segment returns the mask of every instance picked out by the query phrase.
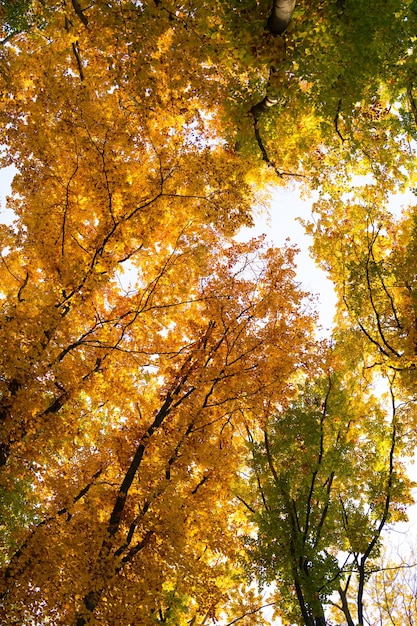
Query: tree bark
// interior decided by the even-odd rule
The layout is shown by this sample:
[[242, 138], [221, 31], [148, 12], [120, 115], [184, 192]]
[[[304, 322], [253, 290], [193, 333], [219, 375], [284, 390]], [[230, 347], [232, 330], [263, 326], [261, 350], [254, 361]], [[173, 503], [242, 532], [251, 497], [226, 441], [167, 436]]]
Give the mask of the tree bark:
[[278, 98], [274, 98], [267, 95], [262, 101], [253, 106], [250, 110], [255, 120], [258, 120], [262, 114], [268, 112], [270, 108], [278, 104], [279, 100]]
[[296, 0], [274, 0], [272, 11], [269, 17], [267, 26], [269, 31], [270, 32], [275, 35], [282, 35], [287, 28], [292, 18], [296, 2]]

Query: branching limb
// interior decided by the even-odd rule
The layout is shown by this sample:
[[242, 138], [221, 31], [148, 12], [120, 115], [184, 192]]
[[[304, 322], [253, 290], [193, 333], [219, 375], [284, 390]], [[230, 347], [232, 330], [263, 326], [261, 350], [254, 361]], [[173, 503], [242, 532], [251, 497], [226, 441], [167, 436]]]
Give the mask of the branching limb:
[[80, 77], [80, 81], [83, 82], [85, 77], [84, 76], [82, 63], [79, 50], [79, 46], [78, 42], [73, 42], [72, 45], [72, 50], [76, 60], [78, 72]]
[[272, 602], [263, 605], [251, 610], [246, 612], [240, 616], [227, 623], [225, 626], [231, 626], [248, 616], [253, 615], [258, 612], [266, 608], [273, 606], [277, 604], [276, 602]]
[[337, 110], [334, 120], [334, 124], [336, 132], [343, 144], [346, 140], [347, 139], [343, 137], [339, 129], [339, 119], [341, 110], [342, 100], [343, 99], [339, 99], [338, 103]]
[[24, 298], [22, 298], [22, 292], [23, 290], [26, 286], [28, 282], [29, 275], [27, 271], [26, 270], [26, 275], [24, 280], [18, 291], [18, 295], [17, 295], [19, 302], [23, 302], [24, 300]]
[[[255, 461], [255, 457], [254, 452], [252, 447], [252, 458], [254, 462], [254, 469], [256, 477], [257, 482], [258, 490], [261, 495], [262, 500], [265, 510], [269, 512], [269, 507], [267, 501], [262, 485], [260, 478], [260, 476], [257, 465]], [[253, 445], [254, 441], [253, 436], [248, 426], [246, 424], [246, 430], [249, 442]]]
[[[259, 127], [259, 108], [256, 113], [256, 115], [253, 111], [258, 105], [254, 106], [256, 107], [252, 107], [251, 112], [253, 114], [254, 122], [254, 129], [255, 137], [257, 141], [259, 148], [262, 154], [262, 159], [266, 162], [269, 167], [273, 169], [276, 175], [281, 179], [285, 176], [306, 178], [304, 175], [291, 172], [284, 171], [280, 171], [269, 157], [269, 156], [263, 143]], [[268, 110], [272, 106], [271, 104], [264, 110]], [[269, 100], [270, 102], [273, 100]]]
[[[356, 317], [356, 321], [359, 326], [361, 330], [370, 342], [378, 348], [378, 349], [384, 356], [389, 357], [391, 356], [381, 345], [376, 339], [375, 340], [366, 329], [358, 317]], [[344, 294], [343, 299], [343, 300], [348, 311], [351, 312], [351, 309], [348, 303], [347, 298]]]
[[89, 24], [88, 19], [85, 15], [84, 12], [85, 9], [82, 9], [78, 1], [79, 0], [71, 0], [72, 4], [72, 5], [77, 16], [82, 23], [87, 28]]
[[[320, 446], [319, 453], [315, 470], [313, 471], [306, 506], [306, 516], [303, 537], [303, 541], [306, 542], [307, 540], [310, 528], [310, 517], [313, 507], [312, 503], [318, 472], [323, 461], [324, 449], [324, 423], [327, 413], [327, 407], [332, 385], [331, 379], [329, 376], [329, 384], [323, 405], [320, 421]], [[317, 529], [315, 541], [315, 546], [319, 542], [321, 531], [327, 515], [328, 505], [328, 501], [323, 510]], [[332, 479], [330, 476], [328, 490], [331, 489]]]
[[399, 330], [404, 330], [398, 316], [393, 297], [390, 293], [386, 285], [377, 263], [374, 254], [373, 247], [372, 245], [370, 252], [375, 269], [377, 274], [379, 278], [383, 289], [390, 303], [391, 308], [395, 321], [396, 325]]
[[66, 185], [65, 192], [66, 198], [64, 210], [63, 215], [63, 221], [61, 231], [61, 256], [64, 257], [65, 255], [65, 246], [66, 226], [67, 216], [70, 206], [70, 186], [72, 181], [77, 173], [79, 165], [78, 164], [78, 152], [76, 158], [76, 164], [74, 170], [71, 175]]
[[375, 319], [377, 324], [378, 332], [383, 344], [387, 350], [399, 358], [401, 356], [388, 342], [385, 336], [384, 329], [383, 331], [381, 316], [376, 305], [371, 282], [370, 271], [371, 257], [372, 253], [373, 245], [378, 235], [378, 231], [374, 236], [374, 241], [370, 244], [366, 261], [366, 283], [370, 301], [372, 309], [374, 313]]
[[343, 590], [341, 586], [339, 586], [338, 592], [341, 600], [342, 606], [340, 607], [339, 605], [333, 604], [342, 611], [346, 619], [347, 625], [348, 626], [355, 626], [355, 625], [350, 612], [348, 603], [347, 598], [346, 590]]
[[[114, 551], [117, 535], [120, 530], [128, 496], [133, 483], [138, 474], [148, 444], [152, 437], [160, 428], [174, 409], [187, 399], [196, 388], [187, 384], [189, 377], [194, 370], [195, 364], [194, 354], [198, 353], [205, 340], [205, 335], [196, 344], [196, 350], [187, 356], [176, 376], [171, 387], [166, 393], [164, 401], [154, 417], [152, 422], [141, 437], [129, 466], [126, 471], [117, 493], [115, 503], [108, 519], [107, 530], [98, 554], [97, 563], [106, 566], [107, 574], [100, 589], [91, 590], [83, 597], [83, 603], [89, 614], [80, 612], [75, 619], [76, 626], [83, 626], [89, 622], [101, 598], [108, 580], [118, 573], [125, 562], [130, 560], [149, 543], [154, 531], [149, 530], [141, 541], [133, 546], [121, 559], [121, 563], [113, 559], [116, 554], [120, 554], [120, 549]], [[133, 522], [128, 533], [128, 542], [132, 540], [136, 527], [136, 522]], [[194, 495], [206, 481], [207, 477], [201, 479], [193, 491]], [[184, 437], [188, 436], [192, 429], [192, 423], [185, 433]], [[149, 507], [144, 508], [145, 513]]]
[[388, 475], [385, 498], [384, 506], [380, 520], [372, 538], [368, 545], [359, 562], [358, 572], [359, 576], [357, 597], [358, 617], [359, 624], [363, 624], [364, 614], [363, 597], [367, 573], [365, 569], [366, 563], [377, 543], [385, 526], [388, 519], [391, 504], [394, 476], [394, 458], [397, 441], [397, 422], [395, 398], [393, 389], [391, 383], [390, 388], [392, 419], [392, 423], [390, 449], [388, 463]]

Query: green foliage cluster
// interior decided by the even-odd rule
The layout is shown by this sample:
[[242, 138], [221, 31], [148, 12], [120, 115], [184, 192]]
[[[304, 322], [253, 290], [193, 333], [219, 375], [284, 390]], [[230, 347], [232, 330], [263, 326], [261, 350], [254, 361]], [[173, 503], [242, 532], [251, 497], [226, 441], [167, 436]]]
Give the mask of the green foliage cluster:
[[[402, 520], [404, 507], [409, 504], [408, 483], [401, 458], [404, 453], [404, 443], [398, 433], [398, 416], [385, 416], [377, 398], [360, 389], [361, 381], [349, 379], [345, 372], [335, 371], [326, 378], [308, 382], [300, 391], [299, 399], [267, 422], [264, 442], [250, 443], [252, 484], [246, 503], [256, 527], [256, 536], [245, 539], [249, 556], [249, 572], [255, 572], [261, 584], [275, 584], [279, 595], [280, 612], [289, 623], [296, 622], [307, 626], [325, 622], [325, 609], [333, 600], [335, 592], [351, 593], [352, 581], [358, 579], [357, 618], [361, 620], [360, 608], [362, 588], [379, 554], [382, 539], [381, 532], [388, 522]], [[352, 615], [346, 609], [344, 619], [352, 621]]]
[[1, 0], [0, 5], [0, 14], [7, 35], [11, 35], [29, 30], [33, 23], [32, 0]]

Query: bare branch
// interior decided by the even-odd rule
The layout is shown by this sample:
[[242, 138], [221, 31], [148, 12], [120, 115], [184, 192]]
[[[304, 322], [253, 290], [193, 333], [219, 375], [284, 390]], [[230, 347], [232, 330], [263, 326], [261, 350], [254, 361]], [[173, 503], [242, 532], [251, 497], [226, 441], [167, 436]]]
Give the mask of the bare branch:
[[258, 612], [264, 609], [269, 607], [274, 606], [278, 603], [275, 602], [271, 602], [256, 608], [256, 609], [251, 610], [238, 617], [234, 619], [230, 622], [225, 625], [226, 626], [231, 626], [241, 620], [250, 615], [253, 615]]
[[254, 131], [257, 142], [262, 154], [262, 159], [266, 162], [269, 167], [273, 169], [276, 175], [281, 179], [285, 176], [298, 177], [305, 178], [305, 175], [291, 172], [284, 171], [280, 171], [272, 161], [269, 157], [265, 147], [262, 140], [260, 133], [259, 124], [259, 118], [254, 115], [253, 110], [254, 106], [251, 110], [254, 118]]
[[346, 140], [342, 135], [339, 129], [338, 123], [339, 123], [340, 112], [341, 112], [342, 99], [339, 99], [338, 104], [337, 111], [334, 120], [334, 124], [336, 132], [341, 140], [343, 144]]
[[84, 76], [83, 68], [79, 50], [79, 46], [78, 41], [76, 42], [72, 42], [72, 50], [76, 60], [78, 72], [80, 77], [80, 81], [83, 82], [85, 77]]
[[81, 7], [78, 1], [79, 0], [71, 0], [74, 10], [77, 16], [86, 28], [87, 27], [89, 23], [87, 17], [85, 16], [84, 11]]

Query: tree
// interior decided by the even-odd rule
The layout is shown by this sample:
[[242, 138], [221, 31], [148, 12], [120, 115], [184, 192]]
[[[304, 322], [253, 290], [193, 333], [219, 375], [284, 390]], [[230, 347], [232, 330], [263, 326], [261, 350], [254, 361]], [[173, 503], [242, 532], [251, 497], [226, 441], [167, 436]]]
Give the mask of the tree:
[[[202, 132], [200, 111], [209, 112], [218, 136], [231, 147], [240, 144], [239, 154], [259, 166], [260, 146], [248, 111], [267, 96], [276, 104], [259, 124], [259, 132], [268, 159], [287, 180], [293, 174], [310, 185], [324, 187], [331, 181], [346, 185], [345, 177], [359, 171], [371, 171], [386, 186], [394, 186], [412, 171], [406, 134], [412, 132], [415, 12], [409, 2], [373, 0], [361, 3], [325, 3], [313, 1], [295, 8], [292, 25], [282, 42], [264, 32], [272, 4], [264, 2], [258, 9], [249, 2], [205, 4], [201, 0], [185, 10], [159, 1], [140, 7], [130, 2], [104, 4], [97, 2], [84, 8], [79, 2], [51, 3], [33, 2], [31, 11], [43, 18], [42, 28], [32, 29], [28, 36], [18, 35], [14, 46], [3, 47], [5, 80], [4, 115], [18, 122], [22, 105], [33, 108], [33, 92], [54, 94], [42, 110], [52, 113], [56, 102], [58, 115], [62, 104], [61, 91], [73, 92], [81, 82], [91, 102], [98, 99], [103, 103], [113, 88], [126, 109], [131, 109], [134, 101], [145, 119], [151, 118], [170, 123], [176, 118], [180, 137], [182, 128], [194, 128], [194, 136]], [[9, 154], [13, 154], [13, 143], [21, 147], [6, 121], [3, 130]], [[36, 54], [39, 63], [25, 64], [25, 56]], [[78, 97], [66, 110], [77, 110], [81, 104]], [[273, 10], [283, 10], [287, 3], [278, 2]], [[400, 117], [392, 106], [401, 102]], [[47, 129], [48, 119], [46, 115], [41, 128]]]
[[350, 339], [365, 357], [365, 365], [369, 370], [398, 372], [403, 385], [404, 398], [414, 398], [416, 339], [415, 290], [415, 207], [410, 207], [400, 216], [395, 217], [387, 208], [380, 192], [369, 186], [363, 189], [361, 202], [348, 201], [344, 202], [324, 201], [318, 208], [321, 214], [315, 225], [309, 227], [315, 238], [314, 248], [316, 256], [332, 278], [339, 296], [338, 326], [346, 331], [349, 327]]
[[268, 21], [268, 27], [271, 33], [277, 35], [282, 35], [287, 28], [292, 18], [295, 6], [295, 0], [274, 0], [272, 11]]
[[[275, 583], [277, 590], [277, 613], [289, 623], [317, 626], [327, 625], [326, 608], [331, 604], [337, 606], [346, 625], [364, 624], [365, 590], [375, 566], [384, 530], [388, 523], [402, 518], [404, 507], [410, 502], [409, 485], [400, 456], [404, 456], [404, 445], [401, 434], [401, 410], [397, 407], [391, 386], [391, 416], [385, 416], [377, 400], [361, 388], [361, 381], [354, 379], [342, 369], [336, 369], [320, 379], [308, 382], [291, 405], [269, 421], [265, 430], [263, 443], [250, 438], [251, 462], [251, 485], [242, 498], [256, 527], [255, 536], [248, 536], [248, 572], [262, 583]], [[340, 604], [334, 601], [334, 594], [340, 595]]]
[[[252, 208], [265, 202], [269, 183], [296, 180], [321, 193], [320, 215], [338, 225], [341, 197], [356, 174], [371, 173], [383, 197], [403, 184], [413, 184], [415, 161], [409, 139], [415, 136], [414, 54], [416, 17], [414, 3], [398, 0], [363, 2], [253, 3], [197, 0], [187, 5], [168, 2], [37, 0], [3, 4], [0, 63], [2, 164], [17, 168], [9, 205], [16, 217], [13, 226], [2, 225], [0, 428], [1, 487], [12, 510], [4, 528], [2, 606], [6, 621], [31, 624], [47, 620], [59, 623], [135, 623], [139, 609], [141, 623], [203, 624], [221, 613], [231, 623], [263, 620], [256, 597], [243, 602], [236, 540], [246, 527], [231, 487], [243, 457], [243, 436], [248, 426], [255, 437], [272, 415], [285, 411], [305, 370], [322, 368], [313, 335], [314, 320], [293, 277], [293, 251], [269, 250], [259, 242], [238, 246], [232, 238], [241, 226], [252, 224]], [[375, 529], [385, 513], [380, 508], [367, 527]], [[347, 338], [351, 332], [356, 350], [360, 335], [351, 327], [342, 329]], [[365, 455], [363, 473], [374, 468], [372, 456]], [[391, 283], [384, 279], [385, 299], [393, 299]], [[373, 319], [362, 324], [375, 339]], [[373, 286], [380, 279], [371, 262]], [[386, 418], [375, 408], [375, 423]], [[380, 486], [387, 502], [387, 481]], [[325, 248], [326, 236], [315, 237]]]
[[192, 619], [193, 611], [213, 612], [223, 593], [215, 581], [225, 566], [222, 558], [216, 568], [216, 552], [233, 558], [233, 531], [229, 526], [233, 509], [228, 486], [235, 475], [240, 446], [239, 425], [243, 420], [252, 420], [270, 404], [292, 393], [291, 378], [308, 345], [309, 319], [301, 313], [303, 294], [293, 286], [292, 252], [261, 251], [259, 241], [226, 249], [196, 250], [211, 269], [206, 279], [200, 272], [194, 295], [190, 290], [190, 242], [187, 242], [187, 300], [177, 301], [171, 285], [182, 286], [176, 271], [184, 272], [183, 254], [175, 250], [157, 278], [129, 298], [116, 289], [105, 317], [62, 356], [85, 364], [91, 348], [100, 362], [55, 412], [42, 412], [20, 446], [13, 445], [7, 468], [17, 465], [31, 476], [39, 523], [15, 531], [20, 546], [4, 569], [4, 606], [8, 619], [25, 621], [26, 613], [79, 625], [89, 623], [91, 616], [111, 623], [113, 614], [126, 623], [134, 621], [132, 611], [141, 609], [141, 623], [152, 623], [169, 589], [189, 599], [184, 607]]
[[372, 620], [382, 623], [401, 623], [410, 626], [415, 623], [416, 615], [416, 567], [415, 548], [411, 545], [400, 545], [397, 549], [397, 554], [392, 550], [383, 555], [382, 563], [380, 565], [380, 570], [373, 575], [370, 587], [368, 591], [368, 621]]

